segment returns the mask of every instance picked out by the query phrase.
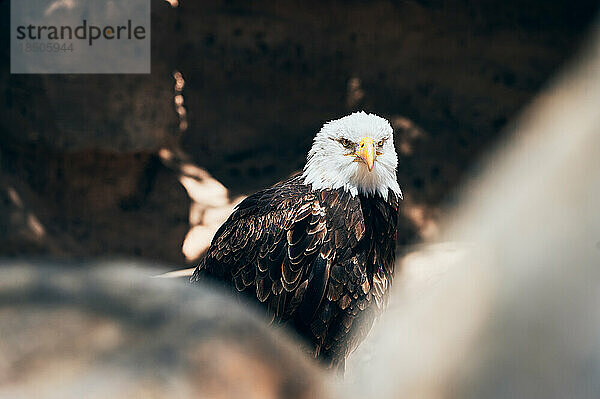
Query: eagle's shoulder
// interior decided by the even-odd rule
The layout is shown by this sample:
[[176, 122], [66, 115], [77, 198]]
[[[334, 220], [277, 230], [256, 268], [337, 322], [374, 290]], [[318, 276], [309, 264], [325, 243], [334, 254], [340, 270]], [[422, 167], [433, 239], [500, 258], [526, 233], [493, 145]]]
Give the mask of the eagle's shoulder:
[[[266, 302], [274, 315], [282, 320], [290, 316], [297, 310], [306, 313], [306, 318], [310, 318], [323, 298], [329, 278], [329, 271], [333, 260], [348, 257], [364, 234], [365, 230], [359, 199], [341, 190], [313, 190], [305, 184], [301, 176], [294, 176], [248, 197], [238, 205], [232, 214], [216, 233], [206, 255], [196, 270], [193, 279], [198, 279], [201, 273], [205, 272], [224, 280], [231, 281], [237, 289], [255, 295], [259, 301]], [[312, 303], [302, 303], [307, 291]]]
[[327, 232], [326, 215], [316, 195], [304, 184], [300, 176], [294, 176], [269, 188], [259, 191], [243, 200], [216, 233], [206, 254], [194, 274], [193, 280], [197, 280], [202, 273], [207, 273], [220, 279], [232, 282], [237, 289], [255, 295], [259, 301], [267, 303], [273, 314], [281, 319], [290, 315], [300, 303], [308, 284], [311, 266], [322, 248]]

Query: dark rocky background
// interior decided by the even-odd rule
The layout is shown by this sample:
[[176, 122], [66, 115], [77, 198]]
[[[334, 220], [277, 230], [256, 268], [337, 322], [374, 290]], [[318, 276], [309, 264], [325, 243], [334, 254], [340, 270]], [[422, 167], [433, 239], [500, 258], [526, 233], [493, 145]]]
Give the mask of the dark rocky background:
[[[447, 201], [465, 173], [501, 133], [503, 128], [577, 50], [598, 8], [597, 1], [382, 1], [266, 2], [181, 0], [177, 8], [161, 0], [153, 0], [152, 69], [151, 76], [97, 75], [9, 75], [9, 0], [0, 1], [0, 176], [0, 256], [49, 255], [59, 256], [108, 255], [136, 256], [183, 264], [182, 243], [190, 225], [190, 197], [178, 180], [179, 174], [157, 155], [163, 147], [189, 156], [189, 161], [205, 169], [228, 188], [232, 197], [265, 187], [301, 168], [314, 134], [323, 122], [362, 108], [386, 117], [393, 123], [400, 160], [398, 175], [405, 197], [400, 245], [434, 234], [439, 205]], [[174, 71], [182, 72], [184, 104], [178, 117], [174, 103]]]

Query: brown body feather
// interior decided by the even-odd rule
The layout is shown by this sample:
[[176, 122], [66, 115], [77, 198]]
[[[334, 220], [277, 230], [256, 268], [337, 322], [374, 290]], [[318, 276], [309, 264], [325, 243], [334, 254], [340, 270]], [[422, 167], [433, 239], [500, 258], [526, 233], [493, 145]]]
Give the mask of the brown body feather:
[[353, 196], [342, 189], [313, 191], [297, 176], [246, 198], [217, 232], [205, 257], [195, 271], [192, 281], [197, 281], [205, 273], [231, 285], [267, 306], [269, 313], [277, 323], [290, 323], [313, 349], [315, 356], [334, 368], [343, 368], [345, 358], [364, 338], [384, 305], [393, 274], [398, 213], [398, 201], [390, 191], [389, 200], [378, 197]]

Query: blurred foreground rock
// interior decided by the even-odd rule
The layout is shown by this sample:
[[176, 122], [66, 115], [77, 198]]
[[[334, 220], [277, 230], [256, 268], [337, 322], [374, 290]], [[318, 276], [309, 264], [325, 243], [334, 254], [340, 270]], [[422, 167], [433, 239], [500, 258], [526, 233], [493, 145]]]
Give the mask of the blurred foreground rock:
[[253, 311], [208, 286], [198, 289], [182, 282], [149, 277], [158, 271], [130, 262], [78, 262], [63, 264], [38, 261], [0, 261], [0, 398], [127, 398], [136, 397], [153, 398], [176, 397], [217, 398], [311, 398], [327, 396], [318, 373], [282, 333], [270, 330], [262, 319], [254, 315]]
[[366, 347], [370, 348], [370, 363], [348, 362], [349, 378], [342, 386], [345, 397], [457, 398], [591, 399], [600, 397], [600, 209], [600, 59], [600, 24], [583, 55], [547, 89], [517, 122], [510, 136], [485, 163], [484, 171], [476, 176], [461, 194], [458, 209], [454, 209], [445, 220], [441, 239], [449, 242], [429, 246], [403, 260], [393, 299], [395, 304], [375, 327]]

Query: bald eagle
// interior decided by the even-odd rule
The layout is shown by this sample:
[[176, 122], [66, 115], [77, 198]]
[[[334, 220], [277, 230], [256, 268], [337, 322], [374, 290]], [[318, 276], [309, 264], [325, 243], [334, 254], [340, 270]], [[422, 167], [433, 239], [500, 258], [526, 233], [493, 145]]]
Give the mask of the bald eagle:
[[308, 344], [313, 354], [330, 367], [343, 370], [346, 357], [362, 340], [383, 308], [394, 272], [395, 246], [398, 218], [398, 202], [403, 197], [396, 177], [397, 157], [393, 141], [393, 130], [387, 120], [373, 114], [358, 112], [325, 124], [315, 137], [303, 172], [248, 197], [238, 205], [225, 223], [218, 229], [205, 256], [195, 270], [192, 281], [197, 281], [206, 274], [226, 283], [264, 304], [275, 323], [291, 325]]

